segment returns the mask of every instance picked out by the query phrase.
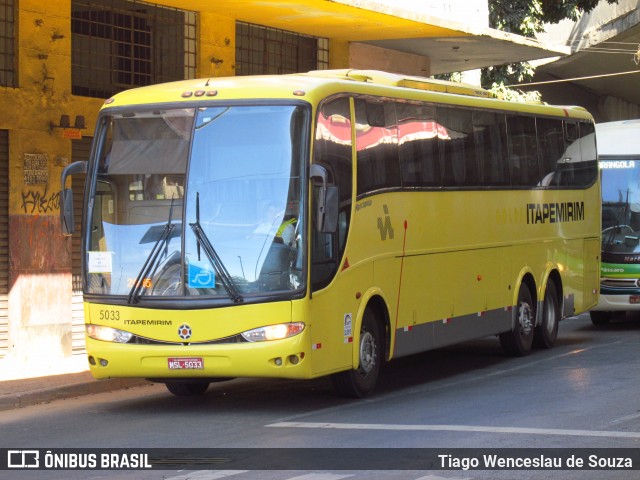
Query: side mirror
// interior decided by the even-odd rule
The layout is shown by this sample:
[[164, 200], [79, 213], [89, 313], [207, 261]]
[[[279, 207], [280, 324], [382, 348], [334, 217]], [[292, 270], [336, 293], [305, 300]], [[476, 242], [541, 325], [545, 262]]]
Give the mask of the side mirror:
[[61, 185], [62, 189], [60, 193], [60, 211], [61, 227], [63, 235], [68, 236], [72, 235], [75, 230], [75, 225], [73, 203], [73, 192], [71, 188], [65, 188], [67, 178], [72, 175], [82, 173], [86, 173], [87, 169], [87, 161], [77, 161], [65, 167], [61, 175]]
[[328, 186], [328, 173], [325, 168], [317, 164], [311, 165], [310, 178], [318, 178], [322, 181], [322, 185], [319, 190], [316, 200], [316, 231], [323, 233], [332, 233], [337, 232], [339, 203], [339, 192], [337, 186]]

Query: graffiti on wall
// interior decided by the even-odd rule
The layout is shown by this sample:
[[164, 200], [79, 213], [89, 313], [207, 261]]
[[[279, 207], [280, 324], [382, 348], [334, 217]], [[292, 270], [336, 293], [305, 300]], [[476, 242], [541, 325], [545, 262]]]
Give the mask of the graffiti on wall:
[[43, 192], [33, 189], [26, 190], [22, 192], [22, 208], [25, 214], [44, 214], [60, 210], [60, 192], [49, 193], [47, 187]]
[[60, 209], [60, 192], [49, 192], [49, 156], [45, 153], [23, 153], [23, 180], [26, 188], [22, 191], [22, 202], [21, 207], [24, 213], [37, 215], [51, 213]]

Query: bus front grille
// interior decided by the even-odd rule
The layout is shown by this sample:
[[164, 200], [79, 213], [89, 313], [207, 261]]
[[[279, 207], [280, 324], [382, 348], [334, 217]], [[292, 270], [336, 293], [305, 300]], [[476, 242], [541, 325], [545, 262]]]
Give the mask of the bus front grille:
[[623, 289], [636, 289], [640, 287], [640, 279], [635, 279], [613, 278], [605, 278], [601, 280], [601, 286], [604, 287]]

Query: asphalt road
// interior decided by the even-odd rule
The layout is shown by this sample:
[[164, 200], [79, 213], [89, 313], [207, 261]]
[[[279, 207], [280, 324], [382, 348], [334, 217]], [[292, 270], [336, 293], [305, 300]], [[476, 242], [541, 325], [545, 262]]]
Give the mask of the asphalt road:
[[[583, 470], [566, 468], [561, 471], [520, 468], [512, 470], [462, 470], [458, 465], [446, 469], [390, 470], [383, 466], [424, 450], [425, 455], [447, 454], [455, 448], [490, 449], [494, 453], [522, 447], [531, 457], [556, 447], [569, 454], [580, 449], [640, 449], [640, 315], [621, 316], [606, 327], [594, 327], [586, 315], [562, 321], [557, 345], [549, 350], [537, 350], [525, 358], [505, 357], [496, 338], [489, 338], [394, 361], [383, 372], [375, 395], [362, 401], [335, 397], [327, 378], [303, 382], [276, 380], [240, 379], [212, 385], [203, 398], [174, 398], [161, 384], [54, 402], [0, 413], [0, 448], [87, 448], [92, 449], [143, 448], [224, 449], [237, 448], [326, 449], [327, 461], [318, 468], [277, 469], [285, 460], [274, 462], [270, 470], [221, 470], [211, 465], [193, 470], [147, 471], [0, 471], [0, 478], [128, 479], [207, 480], [226, 478], [233, 480], [328, 480], [378, 478], [383, 480], [494, 479], [640, 479], [640, 464], [618, 470]], [[334, 468], [339, 460], [360, 454], [372, 457], [371, 468], [354, 461], [355, 469]], [[281, 450], [286, 454], [295, 454], [296, 450]], [[452, 456], [442, 461], [457, 461]]]

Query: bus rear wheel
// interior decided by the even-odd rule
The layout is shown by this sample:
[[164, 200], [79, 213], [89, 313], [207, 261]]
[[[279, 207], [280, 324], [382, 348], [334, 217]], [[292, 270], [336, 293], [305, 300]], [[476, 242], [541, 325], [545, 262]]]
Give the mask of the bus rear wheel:
[[557, 338], [560, 318], [560, 304], [554, 280], [549, 279], [545, 291], [544, 300], [542, 308], [542, 315], [541, 324], [535, 330], [534, 344], [539, 347], [544, 348], [550, 348], [554, 345]]
[[523, 283], [520, 288], [518, 295], [518, 300], [513, 312], [514, 317], [512, 330], [499, 335], [500, 342], [503, 349], [506, 353], [516, 356], [523, 356], [530, 353], [533, 344], [535, 325], [535, 309], [531, 293], [529, 287]]
[[359, 353], [359, 368], [331, 375], [331, 379], [334, 390], [340, 395], [355, 398], [362, 398], [371, 394], [375, 387], [379, 374], [383, 357], [383, 343], [382, 328], [375, 313], [371, 308], [367, 308], [364, 313], [360, 332]]
[[177, 396], [196, 396], [203, 395], [209, 387], [209, 382], [165, 382], [166, 388], [173, 394]]

